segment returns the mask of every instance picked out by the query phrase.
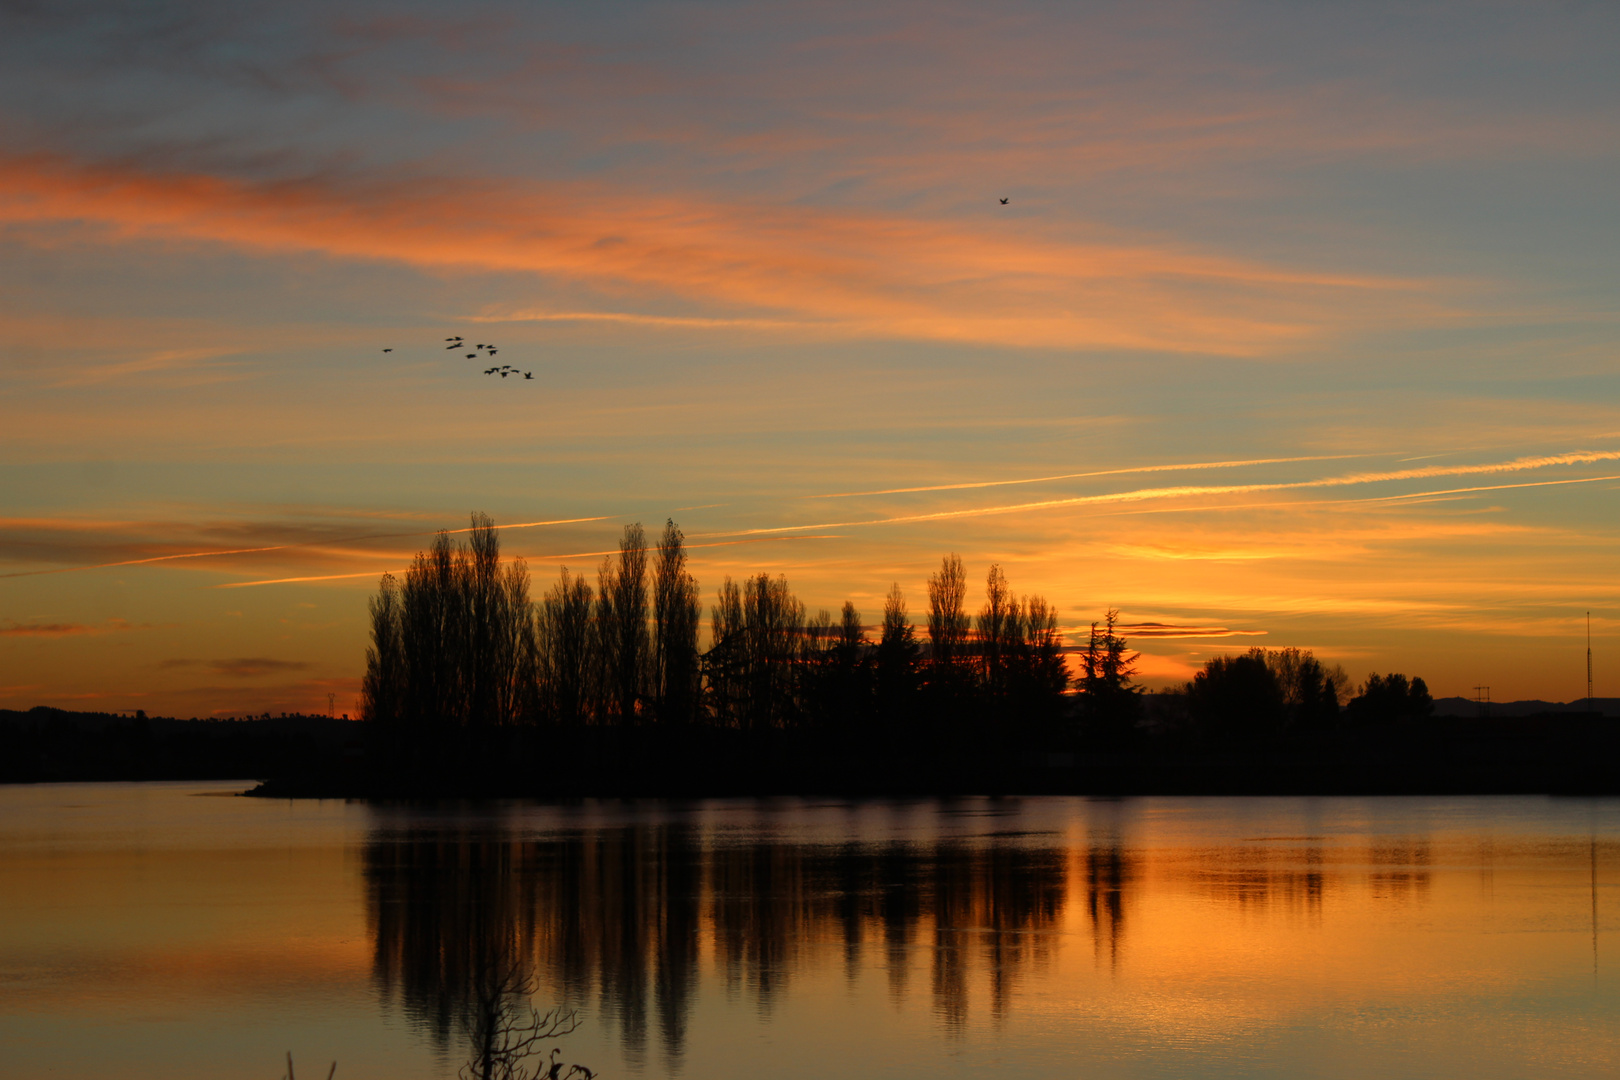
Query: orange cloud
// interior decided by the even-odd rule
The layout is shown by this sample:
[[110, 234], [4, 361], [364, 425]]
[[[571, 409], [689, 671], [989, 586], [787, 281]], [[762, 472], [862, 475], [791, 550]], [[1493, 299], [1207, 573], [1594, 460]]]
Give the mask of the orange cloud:
[[112, 618], [101, 624], [87, 624], [63, 622], [43, 623], [19, 623], [9, 619], [0, 623], [0, 636], [25, 637], [43, 637], [47, 638], [102, 634], [149, 628], [151, 624], [135, 624], [121, 618]]
[[272, 674], [279, 674], [310, 669], [314, 665], [304, 661], [292, 661], [263, 657], [245, 657], [207, 661], [184, 659], [163, 660], [158, 666], [164, 669], [198, 666], [206, 666], [216, 673], [234, 678], [254, 678]]
[[1428, 287], [1396, 279], [1313, 274], [1164, 247], [1063, 238], [1047, 223], [1010, 219], [979, 225], [789, 205], [724, 204], [574, 183], [545, 187], [488, 181], [378, 183], [364, 188], [315, 181], [250, 183], [194, 173], [155, 174], [115, 165], [89, 165], [39, 154], [0, 158], [0, 223], [83, 222], [106, 227], [114, 238], [159, 237], [211, 242], [252, 250], [317, 252], [340, 258], [398, 261], [428, 269], [529, 273], [669, 299], [790, 316], [840, 334], [1049, 347], [1108, 347], [1259, 355], [1320, 337], [1365, 316], [1370, 301], [1388, 318]]
[[1131, 624], [1118, 624], [1117, 629], [1123, 635], [1129, 638], [1201, 638], [1242, 637], [1265, 636], [1267, 631], [1245, 630], [1235, 630], [1222, 626], [1179, 625], [1154, 622], [1144, 622]]

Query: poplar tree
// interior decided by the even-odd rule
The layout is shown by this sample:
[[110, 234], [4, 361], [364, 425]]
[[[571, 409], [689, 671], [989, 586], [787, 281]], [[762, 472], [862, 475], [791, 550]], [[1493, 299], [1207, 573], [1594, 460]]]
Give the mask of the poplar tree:
[[668, 520], [659, 544], [653, 584], [654, 606], [653, 683], [659, 718], [666, 722], [686, 723], [695, 718], [699, 692], [698, 635], [701, 606], [697, 581], [688, 571], [683, 533], [672, 520]]
[[601, 637], [600, 653], [605, 666], [606, 709], [619, 722], [630, 723], [636, 719], [638, 702], [645, 696], [650, 664], [648, 613], [647, 551], [644, 531], [639, 523], [625, 525], [617, 560], [605, 557], [599, 573], [597, 622]]
[[567, 567], [562, 567], [558, 580], [542, 601], [538, 621], [538, 692], [545, 716], [564, 722], [580, 722], [592, 717], [600, 666], [593, 624], [593, 590], [583, 575], [571, 576]]
[[952, 665], [960, 658], [967, 637], [968, 619], [963, 609], [965, 594], [965, 571], [962, 561], [954, 552], [942, 558], [941, 570], [929, 578], [928, 589], [930, 608], [928, 617], [931, 657], [934, 664], [942, 667]]

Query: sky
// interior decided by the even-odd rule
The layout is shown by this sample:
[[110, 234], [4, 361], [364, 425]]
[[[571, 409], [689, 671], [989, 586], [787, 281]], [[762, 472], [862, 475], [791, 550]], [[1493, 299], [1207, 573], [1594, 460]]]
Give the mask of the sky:
[[[871, 623], [897, 581], [920, 622], [927, 578], [948, 551], [965, 560], [975, 608], [990, 565], [1055, 604], [1071, 634], [1117, 607], [1150, 688], [1184, 682], [1207, 658], [1256, 646], [1308, 648], [1351, 674], [1416, 673], [1435, 694], [1572, 701], [1585, 695], [1588, 611], [1597, 695], [1620, 695], [1620, 557], [1614, 543], [1620, 485], [1620, 64], [1620, 9], [1608, 4], [1004, 3], [39, 3], [0, 2], [0, 708], [137, 709], [180, 716], [354, 709], [376, 579], [479, 510], [503, 525], [503, 551], [527, 559], [538, 596], [564, 567], [591, 572], [628, 522], [683, 527], [706, 604], [725, 575], [784, 574], [811, 612], [852, 600]], [[483, 374], [501, 363], [534, 377]]]

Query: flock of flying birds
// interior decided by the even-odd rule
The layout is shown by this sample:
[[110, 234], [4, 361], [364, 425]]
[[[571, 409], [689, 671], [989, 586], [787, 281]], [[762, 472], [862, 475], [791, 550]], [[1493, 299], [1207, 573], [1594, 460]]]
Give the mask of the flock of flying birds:
[[[485, 375], [498, 375], [503, 379], [509, 376], [521, 375], [523, 379], [533, 380], [533, 371], [524, 371], [506, 364], [500, 364], [482, 370]], [[477, 343], [471, 347], [474, 351], [465, 353], [466, 359], [478, 359], [480, 352], [488, 353], [486, 358], [494, 358], [498, 351], [494, 343]], [[445, 349], [457, 351], [468, 348], [460, 334], [446, 339]], [[393, 348], [382, 348], [383, 353], [391, 353]]]

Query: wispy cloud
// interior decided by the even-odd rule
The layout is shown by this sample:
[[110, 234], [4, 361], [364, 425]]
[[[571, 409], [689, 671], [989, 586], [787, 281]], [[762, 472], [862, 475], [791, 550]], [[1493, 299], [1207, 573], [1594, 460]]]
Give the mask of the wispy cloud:
[[309, 662], [263, 657], [237, 658], [202, 660], [180, 658], [165, 660], [158, 664], [159, 668], [167, 669], [197, 667], [205, 667], [218, 674], [233, 678], [253, 678], [309, 670], [315, 666]]
[[1237, 630], [1222, 626], [1208, 626], [1173, 624], [1154, 622], [1142, 622], [1116, 625], [1121, 634], [1129, 638], [1150, 638], [1159, 639], [1249, 637], [1266, 636], [1267, 630]]
[[135, 623], [119, 618], [112, 618], [101, 623], [91, 624], [71, 622], [19, 622], [12, 620], [0, 620], [0, 636], [19, 637], [37, 637], [48, 638], [115, 633], [152, 628], [150, 623]]
[[707, 329], [742, 328], [747, 329], [786, 329], [801, 330], [812, 329], [821, 324], [802, 321], [746, 318], [715, 318], [688, 316], [666, 316], [625, 312], [596, 311], [555, 312], [524, 309], [508, 312], [487, 312], [479, 315], [462, 317], [462, 321], [482, 323], [537, 322], [600, 322], [670, 328]]
[[[86, 565], [4, 573], [0, 578], [14, 578], [72, 573], [82, 571], [146, 565], [176, 561], [291, 551], [301, 549], [332, 549], [337, 545], [388, 539], [399, 539], [432, 535], [442, 531], [451, 534], [463, 534], [472, 531], [471, 527], [441, 530], [402, 531], [362, 534], [336, 538], [250, 547], [196, 550]], [[498, 530], [512, 530], [603, 521], [605, 516], [588, 517], [499, 524], [495, 526]], [[338, 576], [365, 576], [360, 574]]]
[[572, 183], [541, 188], [493, 181], [252, 182], [201, 173], [151, 172], [123, 165], [35, 154], [0, 158], [0, 222], [92, 221], [111, 229], [115, 237], [167, 237], [254, 250], [320, 252], [337, 258], [396, 261], [426, 268], [521, 272], [732, 309], [721, 315], [697, 313], [694, 318], [812, 321], [864, 336], [1044, 347], [1101, 347], [1261, 355], [1350, 325], [1371, 304], [1391, 320], [1432, 287], [1412, 280], [1292, 269], [1166, 245], [1057, 235], [1032, 223], [975, 224], [806, 205], [705, 202], [695, 197]]

